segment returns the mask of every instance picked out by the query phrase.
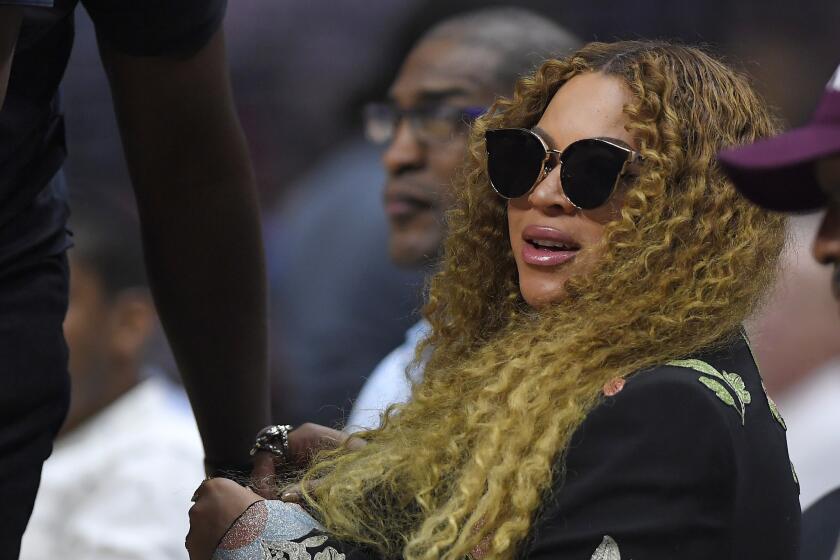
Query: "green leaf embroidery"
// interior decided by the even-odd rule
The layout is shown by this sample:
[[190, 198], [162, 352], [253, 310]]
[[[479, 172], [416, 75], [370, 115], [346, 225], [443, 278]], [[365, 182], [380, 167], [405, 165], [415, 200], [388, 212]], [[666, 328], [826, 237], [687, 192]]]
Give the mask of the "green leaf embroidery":
[[766, 396], [771, 413], [777, 422], [782, 426], [785, 431], [787, 431], [787, 427], [785, 422], [779, 410], [777, 405], [767, 392], [766, 387], [762, 380], [762, 388]]
[[794, 465], [791, 460], [790, 464], [791, 468], [791, 469], [795, 483], [799, 486], [799, 480]]
[[705, 361], [694, 359], [686, 359], [684, 360], [673, 360], [668, 362], [667, 365], [686, 368], [690, 369], [694, 369], [702, 373], [723, 379], [723, 376], [712, 366]]
[[743, 380], [738, 374], [726, 372], [724, 370], [723, 375], [728, 383], [735, 391], [740, 399], [745, 405], [751, 403], [751, 396], [747, 389]]
[[701, 375], [697, 380], [715, 393], [718, 398], [728, 405], [734, 407], [738, 410], [735, 400], [731, 394], [722, 384], [715, 380]]
[[772, 414], [776, 420], [783, 428], [786, 432], [787, 428], [786, 423], [783, 418], [776, 404], [772, 398], [767, 395], [768, 403]]
[[669, 365], [692, 369], [721, 381], [726, 384], [737, 397], [737, 402], [730, 392], [720, 383], [708, 377], [701, 376], [698, 380], [715, 393], [722, 401], [736, 409], [741, 417], [743, 426], [745, 422], [745, 409], [752, 399], [742, 378], [737, 373], [721, 372], [705, 361], [694, 359], [674, 360], [667, 363]]
[[[763, 390], [767, 399], [771, 413], [777, 422], [782, 426], [785, 431], [787, 431], [787, 426], [774, 400], [770, 397], [762, 380], [761, 382]], [[757, 369], [759, 370], [759, 376], [761, 378], [760, 367], [753, 351], [749, 340], [745, 332], [743, 330], [741, 334], [744, 340]], [[796, 474], [794, 470], [794, 477], [796, 480]]]

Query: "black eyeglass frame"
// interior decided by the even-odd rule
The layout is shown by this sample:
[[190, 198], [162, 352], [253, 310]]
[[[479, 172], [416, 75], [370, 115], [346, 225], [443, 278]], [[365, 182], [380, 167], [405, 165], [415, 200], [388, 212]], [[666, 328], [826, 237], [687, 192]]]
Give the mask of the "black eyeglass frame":
[[[462, 125], [467, 128], [472, 125], [473, 121], [486, 112], [487, 107], [475, 106], [460, 107], [445, 105], [446, 104], [424, 106], [408, 109], [401, 109], [393, 102], [372, 102], [366, 104], [363, 109], [363, 120], [368, 140], [375, 144], [382, 145], [386, 144], [392, 140], [401, 121], [405, 119], [410, 123], [412, 131], [420, 141], [427, 143], [443, 143], [452, 139], [435, 138], [424, 133], [423, 121], [438, 118], [449, 122], [454, 132], [458, 125]], [[372, 121], [378, 119], [386, 114], [388, 118], [384, 119], [390, 125], [390, 129], [383, 138], [375, 138], [368, 130]]]
[[[644, 161], [640, 153], [634, 150], [618, 143], [609, 138], [597, 137], [581, 139], [571, 143], [563, 150], [552, 149], [542, 137], [532, 129], [522, 128], [501, 128], [497, 129], [488, 129], [485, 133], [485, 147], [486, 149], [487, 134], [502, 131], [514, 131], [527, 133], [537, 139], [545, 152], [540, 169], [532, 185], [523, 193], [517, 196], [508, 196], [502, 193], [494, 184], [488, 171], [491, 188], [503, 199], [510, 200], [527, 195], [556, 167], [548, 164], [552, 156], [557, 156], [558, 165], [561, 169], [561, 186], [563, 181], [562, 172], [563, 154], [580, 142], [595, 141], [609, 145], [626, 153], [626, 158], [611, 187], [609, 193], [600, 205], [590, 208], [581, 207], [564, 192], [564, 196], [577, 210], [592, 210], [605, 204], [612, 196], [622, 178], [626, 173], [628, 166], [636, 162]], [[489, 161], [490, 155], [489, 150], [485, 149]]]

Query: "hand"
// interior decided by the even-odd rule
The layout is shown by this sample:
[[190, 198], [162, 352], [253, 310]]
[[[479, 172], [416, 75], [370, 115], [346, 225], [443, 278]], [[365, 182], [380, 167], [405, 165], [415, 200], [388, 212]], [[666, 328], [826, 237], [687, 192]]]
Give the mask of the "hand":
[[[359, 438], [353, 437], [348, 433], [312, 423], [306, 423], [289, 433], [289, 458], [292, 465], [299, 468], [308, 466], [312, 458], [317, 451], [325, 449], [334, 449], [346, 443], [349, 448], [354, 450], [363, 447], [367, 442]], [[301, 502], [303, 489], [302, 484], [292, 484], [281, 491], [280, 499], [287, 502]], [[306, 490], [311, 491], [317, 487], [318, 481], [314, 480], [308, 483]]]
[[[251, 476], [251, 480], [254, 490], [261, 496], [267, 499], [277, 499], [277, 487], [276, 470], [285, 466], [299, 469], [307, 467], [312, 457], [318, 450], [336, 448], [350, 437], [346, 433], [323, 426], [311, 423], [306, 423], [288, 433], [289, 450], [287, 458], [277, 457], [267, 451], [258, 451], [254, 456], [254, 464]], [[362, 441], [353, 437], [353, 442]]]
[[254, 491], [262, 497], [268, 499], [277, 499], [276, 466], [276, 459], [274, 455], [266, 451], [261, 450], [256, 452], [253, 458], [253, 468], [251, 474], [251, 480]]
[[194, 505], [189, 510], [190, 527], [185, 544], [188, 551], [190, 560], [209, 560], [220, 542], [230, 527], [245, 510], [256, 502], [262, 500], [261, 496], [229, 479], [221, 478], [215, 478], [203, 481], [193, 496]]
[[358, 449], [366, 445], [365, 441], [359, 438], [353, 437], [348, 433], [312, 423], [305, 423], [289, 433], [289, 458], [292, 465], [299, 468], [307, 467], [317, 451], [336, 448], [347, 442], [348, 447], [353, 450]]

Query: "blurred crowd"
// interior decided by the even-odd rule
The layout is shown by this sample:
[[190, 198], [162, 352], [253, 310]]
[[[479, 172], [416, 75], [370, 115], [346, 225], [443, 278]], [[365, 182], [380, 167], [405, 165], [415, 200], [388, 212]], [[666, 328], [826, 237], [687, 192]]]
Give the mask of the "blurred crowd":
[[[239, 0], [228, 4], [225, 26], [235, 99], [250, 148], [260, 192], [269, 279], [271, 376], [273, 422], [297, 425], [309, 421], [340, 428], [347, 422], [356, 396], [377, 365], [397, 347], [413, 348], [426, 276], [434, 264], [423, 258], [394, 259], [382, 198], [389, 163], [381, 148], [365, 138], [363, 109], [367, 103], [385, 100], [410, 46], [434, 23], [461, 11], [502, 3], [434, 0], [311, 2]], [[95, 54], [96, 40], [91, 22], [81, 10], [76, 14], [77, 38], [63, 86], [70, 157], [64, 167], [72, 206], [71, 301], [65, 325], [73, 387], [70, 416], [44, 469], [41, 490], [21, 554], [27, 560], [59, 557], [44, 543], [61, 541], [68, 551], [97, 547], [112, 551], [101, 558], [185, 558], [186, 509], [191, 491], [203, 475], [201, 442], [153, 308], [141, 263], [137, 217], [104, 73]], [[706, 45], [752, 76], [758, 88], [791, 127], [807, 119], [840, 55], [840, 2], [804, 0], [795, 6], [780, 2], [738, 2], [598, 1], [576, 4], [535, 0], [516, 3], [552, 19], [583, 40], [625, 38], [672, 38]], [[794, 217], [780, 280], [747, 328], [769, 393], [776, 399], [787, 422], [790, 453], [800, 479], [800, 504], [805, 509], [840, 482], [840, 319], [828, 289], [830, 271], [813, 262], [808, 251], [819, 217]], [[113, 488], [129, 486], [136, 500], [108, 501]], [[124, 528], [106, 534], [116, 542], [98, 542], [101, 522]], [[144, 550], [145, 554], [119, 556], [121, 550]]]

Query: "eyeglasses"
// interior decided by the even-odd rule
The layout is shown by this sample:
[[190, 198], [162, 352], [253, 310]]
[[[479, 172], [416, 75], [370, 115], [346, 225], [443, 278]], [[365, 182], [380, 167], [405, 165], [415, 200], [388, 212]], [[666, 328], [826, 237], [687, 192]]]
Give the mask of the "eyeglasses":
[[473, 107], [459, 108], [448, 106], [433, 106], [408, 109], [401, 109], [390, 103], [369, 103], [364, 110], [365, 132], [368, 139], [377, 144], [383, 144], [389, 142], [394, 136], [400, 121], [405, 118], [419, 141], [426, 143], [444, 143], [449, 141], [466, 130], [472, 121], [485, 112], [485, 107]]
[[601, 138], [584, 139], [573, 142], [562, 151], [550, 149], [544, 140], [532, 130], [519, 128], [489, 129], [485, 134], [487, 157], [487, 169], [492, 188], [502, 197], [508, 199], [517, 198], [527, 194], [555, 167], [550, 161], [555, 157], [560, 169], [562, 189], [567, 199], [578, 209], [587, 210], [598, 208], [607, 202], [630, 164], [642, 158], [638, 153], [609, 139]]

